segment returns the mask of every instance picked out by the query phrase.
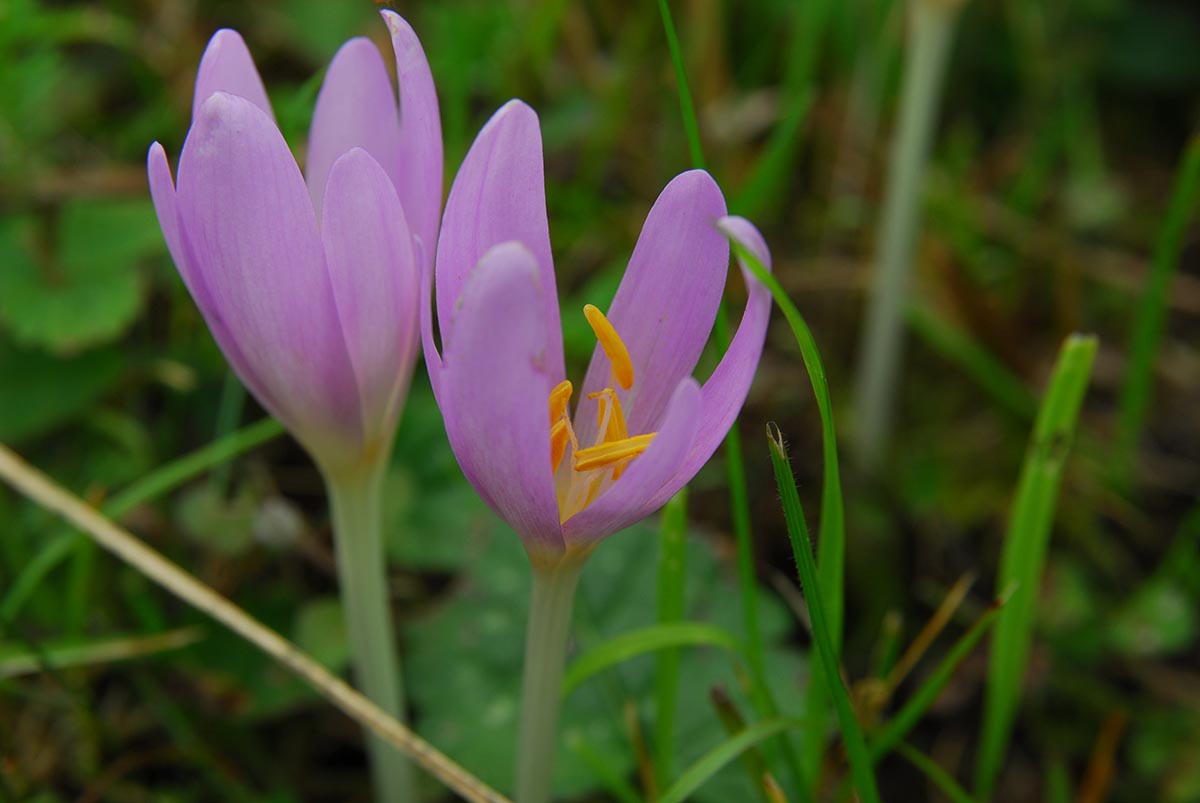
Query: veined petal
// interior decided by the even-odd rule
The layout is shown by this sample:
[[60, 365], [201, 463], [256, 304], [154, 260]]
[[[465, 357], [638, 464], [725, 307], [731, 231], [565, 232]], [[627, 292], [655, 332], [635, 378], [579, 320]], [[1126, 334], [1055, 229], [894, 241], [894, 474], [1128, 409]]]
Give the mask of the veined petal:
[[[737, 418], [753, 380], [763, 348], [772, 306], [770, 290], [754, 277], [740, 257], [740, 267], [749, 292], [749, 296], [738, 330], [717, 367], [702, 388], [702, 426], [688, 456], [679, 467], [678, 472], [655, 496], [651, 505], [657, 507], [662, 505], [695, 475], [712, 456]], [[754, 225], [744, 218], [729, 215], [717, 223], [720, 231], [745, 247], [767, 268], [771, 269], [771, 256], [767, 245]]]
[[412, 232], [422, 242], [424, 257], [421, 263], [425, 269], [432, 267], [437, 245], [437, 238], [442, 206], [443, 166], [443, 145], [438, 101], [430, 68], [419, 39], [406, 21], [392, 10], [382, 10], [382, 15], [389, 29], [395, 57], [399, 90], [399, 115], [400, 123], [398, 153], [401, 179], [397, 183], [397, 190]]
[[268, 389], [251, 370], [240, 347], [220, 315], [216, 312], [202, 271], [198, 269], [179, 216], [177, 195], [165, 152], [161, 145], [155, 141], [148, 152], [147, 168], [151, 194], [157, 217], [171, 256], [187, 288], [208, 324], [211, 333], [229, 362], [245, 384], [267, 409], [278, 410], [279, 406]]
[[185, 144], [180, 163], [178, 187], [179, 219], [207, 291], [209, 321], [217, 317], [242, 350], [247, 384], [260, 383], [269, 392], [266, 402], [320, 460], [328, 462], [358, 451], [362, 437], [357, 388], [337, 314], [315, 215], [302, 176], [283, 138], [267, 114], [244, 98], [218, 91], [203, 104]]
[[[606, 315], [628, 349], [634, 372], [633, 389], [627, 393], [619, 392], [628, 417], [628, 430], [632, 435], [650, 431], [653, 422], [660, 420], [681, 379], [693, 371], [712, 328], [725, 283], [729, 259], [729, 244], [714, 226], [727, 212], [720, 189], [706, 172], [695, 170], [680, 174], [666, 186], [649, 213], [616, 296]], [[586, 397], [612, 383], [610, 362], [601, 347], [596, 347], [586, 376], [576, 419], [580, 440], [589, 444], [595, 435], [596, 401]]]
[[533, 557], [552, 558], [562, 553], [563, 543], [551, 467], [550, 430], [547, 413], [547, 398], [553, 383], [546, 366], [548, 334], [538, 268], [532, 253], [522, 243], [508, 242], [488, 250], [464, 284], [450, 336], [444, 340], [440, 403], [449, 439], [462, 470], [477, 492], [519, 533]]
[[555, 384], [564, 377], [561, 329], [546, 210], [540, 126], [535, 112], [528, 105], [513, 99], [500, 108], [481, 130], [458, 172], [449, 195], [438, 244], [436, 268], [437, 315], [443, 342], [452, 337], [456, 318], [452, 315], [467, 277], [490, 247], [509, 241], [523, 243], [535, 257], [542, 291], [543, 317], [547, 326], [546, 366]]
[[305, 174], [312, 203], [320, 219], [326, 182], [333, 163], [353, 147], [363, 148], [383, 169], [395, 187], [399, 188], [403, 179], [400, 166], [400, 124], [395, 95], [382, 58], [374, 44], [368, 39], [360, 37], [348, 41], [340, 48], [330, 64], [314, 108]]
[[238, 32], [231, 29], [221, 29], [214, 34], [207, 46], [198, 69], [193, 100], [193, 122], [198, 119], [201, 106], [215, 92], [224, 92], [242, 97], [252, 102], [274, 120], [273, 112], [263, 83], [244, 40]]
[[589, 544], [631, 525], [657, 510], [670, 496], [658, 501], [658, 490], [678, 473], [679, 467], [692, 447], [702, 422], [701, 388], [694, 378], [687, 377], [680, 381], [671, 397], [657, 433], [646, 451], [629, 463], [621, 477], [588, 506], [563, 524], [563, 531], [567, 544], [572, 546]]
[[383, 167], [364, 149], [352, 148], [334, 163], [326, 184], [321, 231], [334, 299], [350, 359], [356, 377], [366, 437], [369, 441], [390, 435], [411, 376], [417, 348], [419, 274], [407, 223], [393, 184]]

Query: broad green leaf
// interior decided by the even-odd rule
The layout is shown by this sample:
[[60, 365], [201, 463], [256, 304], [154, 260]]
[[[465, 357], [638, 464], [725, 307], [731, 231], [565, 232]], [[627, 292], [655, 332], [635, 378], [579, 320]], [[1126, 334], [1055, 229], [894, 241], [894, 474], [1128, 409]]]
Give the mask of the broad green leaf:
[[56, 352], [71, 353], [116, 339], [139, 314], [143, 299], [143, 283], [138, 263], [142, 257], [162, 251], [165, 247], [149, 200], [77, 201], [67, 203], [55, 218], [13, 217], [0, 222], [0, 253], [8, 254], [8, 261], [0, 275], [0, 322], [23, 344], [44, 347]]

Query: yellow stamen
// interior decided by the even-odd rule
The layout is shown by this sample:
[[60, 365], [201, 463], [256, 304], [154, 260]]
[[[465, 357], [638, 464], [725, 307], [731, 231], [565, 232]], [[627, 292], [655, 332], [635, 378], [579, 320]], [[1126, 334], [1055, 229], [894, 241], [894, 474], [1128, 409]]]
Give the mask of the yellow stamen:
[[569, 419], [562, 417], [552, 425], [551, 432], [552, 462], [552, 471], [557, 472], [571, 438]]
[[638, 456], [649, 446], [656, 433], [649, 433], [617, 441], [598, 444], [598, 445], [575, 451], [573, 467], [575, 471], [580, 472], [613, 466]]
[[598, 341], [611, 363], [613, 375], [622, 388], [627, 390], [632, 387], [634, 378], [633, 366], [627, 348], [612, 325], [598, 308], [588, 303], [582, 310]]
[[553, 425], [567, 413], [567, 406], [572, 395], [573, 389], [572, 383], [568, 380], [565, 380], [556, 385], [549, 395], [549, 402], [550, 422]]
[[[617, 442], [629, 438], [626, 423], [618, 396], [615, 391], [610, 388], [606, 388], [602, 391], [590, 394], [588, 398], [601, 400], [598, 409], [598, 428], [601, 443]], [[626, 465], [622, 464], [617, 466], [613, 469], [612, 480], [619, 479]]]

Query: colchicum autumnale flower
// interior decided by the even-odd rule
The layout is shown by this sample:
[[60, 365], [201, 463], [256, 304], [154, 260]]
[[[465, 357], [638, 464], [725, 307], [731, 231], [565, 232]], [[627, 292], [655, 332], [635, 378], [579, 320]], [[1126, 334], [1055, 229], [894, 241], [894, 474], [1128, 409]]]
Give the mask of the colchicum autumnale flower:
[[337, 472], [389, 445], [417, 354], [419, 259], [431, 262], [442, 200], [442, 143], [436, 95], [427, 61], [413, 30], [398, 15], [385, 11], [399, 75], [399, 105], [379, 50], [366, 38], [350, 39], [333, 58], [316, 103], [304, 176], [276, 125], [266, 91], [244, 42], [234, 30], [220, 30], [208, 44], [197, 75], [192, 124], [179, 161], [177, 185], [173, 184], [164, 148], [155, 142], [148, 155], [149, 182], [158, 217], [172, 257], [222, 351], [246, 386], [305, 446], [327, 472]]
[[[328, 69], [314, 110], [304, 175], [276, 125], [263, 84], [242, 38], [230, 29], [216, 33], [205, 52], [197, 75], [192, 123], [173, 183], [164, 148], [156, 142], [147, 156], [150, 187], [159, 221], [175, 264], [222, 351], [249, 390], [308, 450], [325, 476], [332, 504], [339, 579], [358, 686], [387, 712], [402, 718], [404, 706], [381, 540], [381, 482], [418, 349], [420, 274], [430, 271], [441, 206], [443, 157], [438, 106], [429, 66], [414, 32], [400, 16], [386, 10], [399, 81], [399, 104], [380, 53], [368, 39], [352, 39], [339, 50]], [[382, 740], [369, 740], [377, 801], [403, 803], [415, 800], [410, 765]]]
[[443, 352], [435, 345], [428, 272], [422, 284], [422, 334], [426, 363], [454, 454], [475, 491], [521, 535], [534, 569], [525, 658], [515, 797], [516, 803], [546, 803], [550, 798], [561, 684], [574, 593], [582, 564], [599, 540], [653, 513], [693, 477], [717, 448], [739, 414], [761, 355], [771, 306], [769, 291], [744, 270], [750, 296], [736, 335], [715, 371], [702, 387], [691, 375], [713, 327], [728, 272], [730, 236], [768, 265], [766, 244], [748, 220], [728, 216], [720, 189], [705, 171], [690, 171], [671, 180], [651, 209], [618, 291], [607, 313], [589, 304], [581, 311], [599, 341], [579, 392], [565, 374], [560, 316], [546, 212], [540, 128], [534, 111], [513, 100], [498, 111], [479, 134], [454, 180], [443, 219], [436, 260], [436, 314]]
[[453, 450], [467, 478], [486, 502], [517, 531], [536, 565], [552, 565], [572, 555], [586, 554], [599, 540], [653, 513], [696, 474], [724, 439], [748, 392], [763, 346], [770, 309], [769, 291], [744, 271], [750, 296], [737, 332], [721, 362], [703, 387], [691, 376], [713, 326], [726, 280], [730, 252], [727, 237], [734, 237], [766, 264], [770, 258], [761, 236], [748, 220], [727, 216], [722, 193], [707, 173], [693, 169], [669, 182], [650, 211], [618, 291], [607, 313], [589, 304], [582, 311], [599, 341], [579, 391], [565, 375], [560, 317], [546, 213], [540, 129], [535, 112], [520, 101], [510, 101], [482, 129], [452, 184], [442, 225], [436, 264], [436, 312], [443, 353], [434, 344], [432, 314], [422, 305], [425, 357]]

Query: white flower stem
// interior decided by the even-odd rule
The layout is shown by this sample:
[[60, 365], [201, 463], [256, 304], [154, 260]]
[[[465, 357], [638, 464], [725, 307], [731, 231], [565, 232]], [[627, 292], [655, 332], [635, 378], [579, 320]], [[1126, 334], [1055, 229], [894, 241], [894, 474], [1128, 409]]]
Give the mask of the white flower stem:
[[[347, 625], [356, 685], [382, 709], [403, 722], [405, 705], [400, 667], [387, 587], [386, 567], [381, 534], [381, 489], [387, 454], [358, 470], [326, 476], [331, 504], [340, 590]], [[377, 803], [412, 803], [416, 800], [411, 765], [394, 747], [372, 734], [368, 738], [368, 754]]]
[[921, 189], [949, 51], [960, 0], [910, 0], [910, 33], [897, 130], [893, 144], [885, 201], [881, 219], [876, 262], [863, 330], [856, 396], [859, 424], [854, 454], [862, 468], [874, 469], [887, 445], [903, 341], [903, 315], [908, 302], [910, 273], [921, 205]]
[[515, 800], [519, 803], [546, 803], [550, 800], [561, 697], [561, 686], [574, 598], [582, 563], [569, 559], [553, 567], [534, 567], [531, 602], [527, 633], [522, 693], [519, 750], [517, 759]]

